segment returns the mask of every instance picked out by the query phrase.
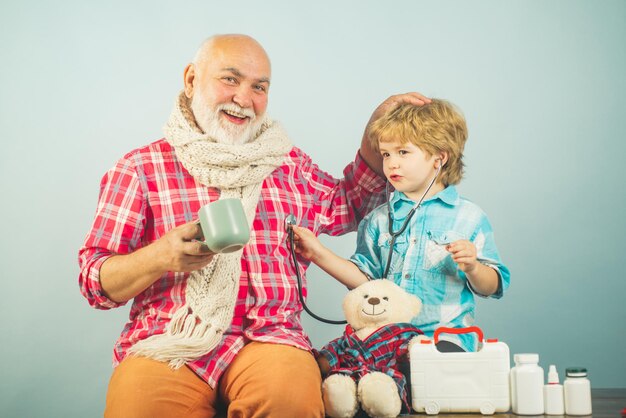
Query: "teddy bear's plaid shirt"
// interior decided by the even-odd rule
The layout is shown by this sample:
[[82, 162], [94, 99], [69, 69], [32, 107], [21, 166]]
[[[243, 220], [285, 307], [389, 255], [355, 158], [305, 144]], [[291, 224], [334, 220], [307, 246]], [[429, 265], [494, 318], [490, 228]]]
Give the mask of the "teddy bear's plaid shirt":
[[[311, 344], [300, 323], [301, 305], [299, 301], [293, 265], [287, 248], [284, 221], [289, 214], [295, 214], [299, 225], [320, 233], [336, 235], [355, 230], [361, 218], [384, 200], [384, 181], [368, 168], [360, 156], [344, 170], [344, 180], [338, 180], [319, 169], [305, 153], [294, 147], [286, 157], [285, 162], [264, 181], [249, 244], [245, 247], [241, 261], [242, 273], [233, 321], [221, 342], [211, 353], [187, 365], [214, 388], [220, 376], [247, 340], [286, 344], [310, 351]], [[79, 253], [80, 274], [79, 281], [81, 291], [91, 305], [99, 309], [110, 309], [121, 305], [105, 297], [99, 282], [99, 268], [107, 258], [116, 254], [127, 254], [151, 243], [176, 226], [195, 220], [200, 207], [219, 198], [219, 191], [199, 184], [179, 163], [171, 146], [163, 139], [126, 155], [102, 179], [99, 201], [94, 222]], [[170, 317], [185, 301], [185, 285], [188, 274], [169, 272], [134, 299], [129, 319], [114, 349], [113, 364], [118, 365], [133, 344], [152, 335], [162, 333]], [[309, 264], [300, 260], [300, 268], [304, 271]]]
[[323, 356], [328, 360], [330, 367], [330, 374], [344, 374], [350, 376], [357, 382], [366, 374], [376, 371], [384, 373], [393, 378], [398, 388], [399, 394], [403, 402], [403, 412], [410, 411], [405, 376], [399, 371], [399, 361], [408, 360], [408, 346], [411, 339], [423, 333], [417, 327], [409, 323], [396, 323], [383, 326], [368, 336], [365, 340], [361, 340], [351, 326], [347, 325], [343, 335], [324, 346], [317, 354]]

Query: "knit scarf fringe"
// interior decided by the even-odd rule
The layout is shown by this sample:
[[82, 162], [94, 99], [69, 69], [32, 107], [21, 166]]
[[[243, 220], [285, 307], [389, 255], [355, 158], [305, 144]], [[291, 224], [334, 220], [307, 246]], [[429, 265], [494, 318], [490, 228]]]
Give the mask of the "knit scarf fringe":
[[[166, 140], [174, 147], [177, 157], [182, 164], [197, 181], [206, 186], [221, 189], [220, 198], [240, 198], [250, 227], [254, 219], [263, 181], [273, 171], [282, 164], [292, 146], [286, 134], [279, 124], [265, 119], [257, 136], [247, 143], [238, 145], [220, 144], [200, 131], [196, 124], [186, 96], [182, 92], [164, 129]], [[176, 369], [211, 352], [221, 341], [224, 333], [231, 324], [241, 275], [241, 258], [243, 249], [233, 253], [216, 255], [209, 265], [200, 270], [192, 272], [187, 280], [185, 290], [185, 303], [173, 313], [162, 334], [154, 335], [138, 342], [130, 348], [129, 353], [152, 358], [159, 361], [168, 362], [171, 367]]]

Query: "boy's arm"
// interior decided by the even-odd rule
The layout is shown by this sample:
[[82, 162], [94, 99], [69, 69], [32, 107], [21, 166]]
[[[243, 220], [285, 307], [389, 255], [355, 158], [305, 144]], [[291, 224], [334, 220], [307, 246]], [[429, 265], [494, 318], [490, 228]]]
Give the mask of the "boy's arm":
[[448, 245], [447, 250], [451, 253], [453, 261], [458, 264], [459, 269], [464, 272], [473, 290], [478, 293], [484, 296], [489, 296], [495, 294], [499, 288], [500, 278], [495, 269], [480, 262], [477, 257], [477, 249], [475, 244], [467, 240], [458, 240]]
[[474, 271], [472, 272], [466, 272], [466, 276], [472, 287], [476, 292], [482, 295], [487, 296], [493, 295], [498, 290], [499, 284], [499, 277], [497, 273], [493, 268], [478, 262]]
[[310, 260], [316, 265], [350, 289], [352, 289], [368, 281], [368, 279], [355, 264], [345, 259], [338, 256], [333, 252], [324, 246], [322, 251]]
[[294, 237], [294, 242], [296, 246], [296, 252], [303, 257], [311, 261], [327, 273], [346, 286], [351, 289], [369, 280], [358, 268], [355, 264], [337, 255], [322, 244], [312, 231], [305, 228], [293, 225]]

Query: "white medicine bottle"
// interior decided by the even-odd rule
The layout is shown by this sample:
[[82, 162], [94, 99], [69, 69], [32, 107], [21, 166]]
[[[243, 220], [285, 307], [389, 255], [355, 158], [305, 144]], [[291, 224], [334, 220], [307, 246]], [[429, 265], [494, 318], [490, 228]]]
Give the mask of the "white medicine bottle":
[[586, 368], [578, 367], [566, 368], [566, 378], [564, 382], [564, 389], [565, 411], [566, 415], [592, 415], [591, 389], [590, 382], [587, 376], [587, 372]]
[[544, 388], [544, 406], [546, 415], [564, 415], [564, 392], [563, 385], [559, 384], [559, 377], [555, 365], [550, 365], [548, 373], [548, 381]]
[[510, 378], [512, 413], [519, 415], [542, 415], [544, 412], [544, 395], [543, 391], [544, 381], [544, 371], [538, 364], [539, 358], [538, 354], [515, 354], [514, 357], [515, 366], [511, 369]]

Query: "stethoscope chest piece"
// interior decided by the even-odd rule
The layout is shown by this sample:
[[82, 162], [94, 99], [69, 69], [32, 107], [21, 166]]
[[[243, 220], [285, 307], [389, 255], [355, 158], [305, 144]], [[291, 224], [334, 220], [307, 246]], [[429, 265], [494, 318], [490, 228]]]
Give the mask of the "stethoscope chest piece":
[[297, 224], [297, 220], [295, 216], [293, 214], [289, 214], [285, 219], [284, 221], [285, 225], [285, 230], [288, 231], [292, 228], [291, 227]]
[[293, 226], [297, 224], [297, 219], [293, 214], [289, 214], [284, 221], [287, 234], [287, 241], [292, 263], [295, 270], [297, 282], [297, 286], [299, 299], [304, 310], [314, 318], [324, 323], [342, 325], [348, 322], [344, 320], [338, 321], [326, 319], [317, 315], [310, 310], [306, 304], [302, 291], [302, 279], [299, 268], [295, 247]]

